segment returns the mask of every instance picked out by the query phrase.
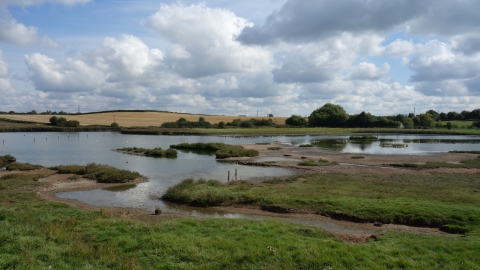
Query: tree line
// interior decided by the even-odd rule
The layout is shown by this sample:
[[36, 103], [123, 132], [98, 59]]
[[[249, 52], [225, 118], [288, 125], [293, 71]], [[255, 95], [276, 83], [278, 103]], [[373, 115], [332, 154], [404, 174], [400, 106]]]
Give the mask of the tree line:
[[342, 106], [330, 103], [328, 103], [313, 111], [307, 119], [301, 116], [293, 115], [285, 121], [286, 125], [293, 126], [329, 127], [373, 128], [371, 127], [400, 128], [398, 127], [412, 128], [416, 127], [431, 128], [435, 127], [440, 128], [447, 128], [449, 129], [458, 127], [450, 122], [445, 123], [441, 121], [468, 120], [475, 121], [471, 127], [480, 127], [480, 109], [476, 109], [472, 111], [463, 110], [460, 114], [452, 111], [447, 113], [443, 112], [439, 113], [431, 109], [425, 113], [417, 115], [411, 113], [407, 115], [400, 114], [392, 116], [376, 116], [364, 111], [359, 114], [348, 115]]

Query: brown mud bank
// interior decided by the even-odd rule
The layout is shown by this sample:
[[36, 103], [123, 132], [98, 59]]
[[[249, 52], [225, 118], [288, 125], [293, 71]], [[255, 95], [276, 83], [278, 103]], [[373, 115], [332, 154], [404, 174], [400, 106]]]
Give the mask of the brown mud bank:
[[[465, 160], [477, 158], [479, 154], [469, 153], [439, 153], [427, 155], [386, 155], [364, 154], [343, 153], [331, 151], [321, 151], [317, 149], [306, 147], [301, 147], [279, 143], [274, 143], [269, 145], [255, 145], [249, 144], [243, 145], [245, 149], [253, 149], [259, 151], [259, 156], [254, 158], [231, 158], [231, 160], [238, 160], [239, 164], [254, 166], [271, 166], [295, 169], [309, 173], [358, 173], [395, 174], [427, 174], [442, 173], [473, 174], [480, 173], [480, 169], [452, 168], [419, 169], [393, 167], [388, 164], [410, 163], [415, 164], [424, 164], [427, 162], [444, 162], [458, 164]], [[322, 159], [331, 162], [335, 162], [339, 165], [321, 166], [304, 166], [298, 165], [299, 162], [307, 160], [317, 160]], [[267, 149], [273, 147], [279, 147], [282, 149], [273, 151]], [[267, 158], [271, 160], [267, 162], [256, 160], [261, 160]], [[352, 158], [360, 155], [364, 158], [359, 159]]]

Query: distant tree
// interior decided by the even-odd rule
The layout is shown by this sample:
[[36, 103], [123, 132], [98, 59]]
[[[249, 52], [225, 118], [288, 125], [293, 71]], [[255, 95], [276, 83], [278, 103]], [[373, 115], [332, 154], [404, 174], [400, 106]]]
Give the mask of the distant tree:
[[29, 113], [32, 114], [37, 114], [36, 110], [33, 110]]
[[405, 118], [405, 115], [401, 114], [396, 115], [393, 119], [395, 121], [402, 122], [402, 124]]
[[452, 129], [452, 123], [451, 122], [447, 122], [446, 125], [447, 129], [450, 130]]
[[480, 120], [480, 109], [476, 109], [472, 111], [471, 111], [470, 115], [470, 119], [475, 120]]
[[447, 116], [448, 120], [456, 120], [457, 118], [458, 113], [454, 112], [455, 111], [451, 111], [447, 113]]
[[467, 120], [471, 119], [471, 115], [469, 114], [472, 114], [468, 111], [464, 110], [460, 113], [461, 117], [461, 120]]
[[408, 118], [413, 118], [416, 116], [412, 113], [409, 113], [408, 116]]
[[52, 116], [49, 120], [49, 121], [51, 124], [52, 125], [56, 126], [58, 121], [58, 118], [56, 116]]
[[274, 117], [274, 115], [272, 114], [268, 114], [268, 117]]
[[180, 118], [176, 121], [179, 123], [183, 122], [187, 122], [188, 121], [184, 118]]
[[430, 115], [430, 114], [425, 113], [427, 114], [422, 114], [419, 116], [421, 124], [421, 126], [427, 127], [430, 128], [435, 126], [435, 122]]
[[410, 118], [405, 118], [402, 123], [403, 123], [403, 124], [406, 128], [410, 128], [414, 127], [414, 123], [412, 119]]
[[115, 127], [113, 128], [119, 127], [119, 124], [117, 122], [113, 122], [111, 125], [111, 127]]
[[421, 120], [419, 116], [416, 116], [412, 118], [412, 120], [414, 124], [414, 126], [417, 126], [415, 127], [421, 126]]
[[16, 112], [12, 111], [9, 111], [8, 114], [14, 114]]
[[342, 127], [345, 123], [348, 118], [348, 115], [344, 109], [339, 105], [332, 104], [329, 102], [311, 113], [309, 117], [309, 126], [326, 127]]
[[197, 121], [201, 122], [205, 122], [205, 118], [203, 117], [199, 117], [199, 120]]
[[245, 128], [250, 128], [254, 126], [254, 124], [250, 121], [243, 121], [240, 123], [240, 127]]
[[227, 128], [226, 127], [226, 123], [223, 121], [222, 121], [218, 123], [218, 128], [223, 129]]
[[307, 123], [306, 119], [304, 117], [297, 115], [292, 115], [292, 116], [288, 118], [285, 120], [285, 124], [292, 126], [305, 126]]
[[227, 123], [227, 125], [234, 126], [241, 126], [239, 125], [243, 122], [242, 121], [241, 119], [234, 119], [231, 123]]
[[364, 128], [373, 127], [375, 123], [376, 119], [375, 116], [372, 115], [363, 111], [359, 114], [354, 116], [350, 119], [350, 126], [353, 127], [359, 127]]
[[449, 120], [448, 119], [448, 115], [446, 113], [442, 112], [441, 114], [440, 112], [439, 118], [440, 116], [440, 120], [445, 121]]
[[438, 112], [437, 114], [437, 112], [433, 110], [430, 110], [425, 113], [429, 114], [432, 119], [435, 120], [435, 121], [440, 119], [440, 116]]

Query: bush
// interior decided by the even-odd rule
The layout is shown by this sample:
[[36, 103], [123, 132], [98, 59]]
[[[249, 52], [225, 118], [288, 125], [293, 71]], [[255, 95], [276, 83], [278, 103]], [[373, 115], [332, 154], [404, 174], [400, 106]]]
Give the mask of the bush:
[[306, 119], [304, 117], [296, 115], [292, 115], [292, 116], [288, 118], [285, 120], [285, 124], [292, 126], [305, 126], [307, 123]]
[[43, 166], [39, 165], [35, 165], [28, 163], [22, 163], [14, 162], [12, 163], [11, 163], [6, 166], [6, 170], [11, 171], [26, 171], [35, 170], [43, 168]]
[[113, 122], [111, 125], [111, 127], [117, 128], [118, 126], [119, 128], [119, 124], [117, 122]]

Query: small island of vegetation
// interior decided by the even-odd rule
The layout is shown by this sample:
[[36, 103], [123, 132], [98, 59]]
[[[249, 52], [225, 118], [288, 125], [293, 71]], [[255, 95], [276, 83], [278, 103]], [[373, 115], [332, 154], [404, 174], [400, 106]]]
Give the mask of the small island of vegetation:
[[171, 145], [170, 147], [176, 149], [182, 150], [199, 151], [207, 151], [214, 152], [217, 159], [223, 159], [233, 157], [254, 157], [259, 155], [259, 151], [251, 149], [246, 149], [240, 145], [230, 145], [222, 143], [204, 143], [198, 142], [200, 143], [183, 143], [175, 145]]
[[116, 151], [118, 151], [123, 152], [129, 154], [144, 155], [150, 157], [160, 158], [164, 157], [169, 158], [175, 158], [179, 155], [178, 154], [176, 150], [172, 148], [170, 148], [166, 150], [161, 150], [163, 149], [159, 147], [152, 149], [141, 148], [133, 147], [127, 147], [125, 148], [116, 149]]

